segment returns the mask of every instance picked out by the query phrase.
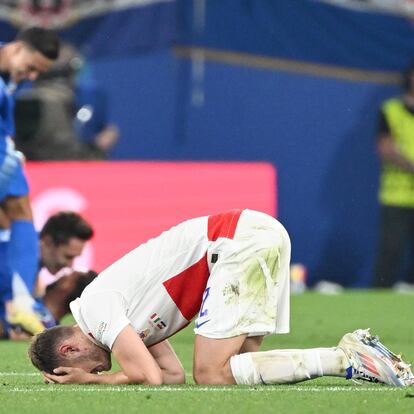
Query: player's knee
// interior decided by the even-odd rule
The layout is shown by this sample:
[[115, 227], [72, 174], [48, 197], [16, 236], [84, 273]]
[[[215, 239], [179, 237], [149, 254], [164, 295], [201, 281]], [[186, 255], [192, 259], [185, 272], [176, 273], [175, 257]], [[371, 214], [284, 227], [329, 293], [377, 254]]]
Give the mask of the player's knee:
[[186, 378], [184, 370], [181, 370], [183, 371], [173, 373], [170, 377], [169, 383], [172, 384], [185, 384], [186, 382]]
[[233, 383], [232, 378], [228, 374], [226, 367], [208, 366], [206, 365], [196, 364], [193, 370], [193, 374], [194, 380], [197, 384], [212, 385], [218, 385], [229, 384]]
[[206, 367], [201, 367], [199, 366], [194, 368], [193, 373], [194, 381], [198, 384], [216, 384], [218, 380], [217, 375], [218, 377], [217, 373], [210, 369]]

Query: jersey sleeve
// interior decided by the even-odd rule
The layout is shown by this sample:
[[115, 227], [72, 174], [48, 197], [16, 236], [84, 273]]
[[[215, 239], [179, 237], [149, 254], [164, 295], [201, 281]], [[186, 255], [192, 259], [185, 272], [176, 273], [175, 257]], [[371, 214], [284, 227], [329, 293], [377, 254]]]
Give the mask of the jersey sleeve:
[[113, 344], [119, 334], [130, 322], [127, 313], [126, 303], [124, 298], [121, 293], [114, 291], [101, 292], [88, 295], [81, 297], [80, 310], [83, 321], [88, 330], [87, 334], [93, 337], [94, 340], [100, 343], [109, 349], [112, 349]]

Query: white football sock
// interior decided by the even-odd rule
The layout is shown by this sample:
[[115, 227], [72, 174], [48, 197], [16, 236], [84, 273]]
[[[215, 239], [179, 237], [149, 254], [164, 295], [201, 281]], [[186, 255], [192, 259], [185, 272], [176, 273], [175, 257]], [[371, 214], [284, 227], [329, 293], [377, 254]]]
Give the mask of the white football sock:
[[345, 377], [349, 364], [344, 352], [338, 348], [314, 348], [316, 349], [292, 350], [275, 350], [264, 352], [247, 353], [233, 356], [230, 360], [230, 365], [233, 376], [237, 384], [241, 385], [268, 384], [277, 384], [294, 383], [326, 375]]

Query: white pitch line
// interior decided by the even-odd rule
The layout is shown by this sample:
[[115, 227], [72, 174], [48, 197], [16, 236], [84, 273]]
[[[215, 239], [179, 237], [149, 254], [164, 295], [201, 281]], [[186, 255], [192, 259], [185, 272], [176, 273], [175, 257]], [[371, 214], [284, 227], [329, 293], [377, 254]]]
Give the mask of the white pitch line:
[[[327, 392], [390, 392], [403, 391], [406, 390], [402, 388], [382, 387], [378, 388], [358, 387], [353, 386], [349, 387], [321, 387], [275, 386], [259, 386], [255, 388], [220, 387], [216, 388], [210, 387], [183, 387], [178, 386], [170, 387], [154, 387], [150, 388], [144, 387], [133, 387], [129, 386], [121, 387], [88, 387], [75, 389], [71, 388], [55, 386], [45, 386], [47, 387], [30, 388], [32, 389], [17, 387], [4, 389], [5, 392], [26, 393], [48, 392], [52, 393], [65, 392], [76, 392], [91, 393], [97, 392], [112, 393], [110, 392], [119, 393], [131, 392], [152, 393], [187, 392], [273, 392], [306, 392], [310, 393]], [[4, 390], [0, 389], [0, 394]]]
[[[0, 389], [0, 393], [5, 392], [27, 393], [36, 392], [120, 392], [167, 392], [256, 392], [306, 392], [310, 393], [327, 392], [392, 392], [406, 390], [410, 390], [404, 388], [380, 386], [376, 387], [356, 386], [325, 386], [315, 387], [286, 385], [278, 386], [268, 386], [246, 387], [216, 387], [194, 386], [187, 387], [185, 386], [171, 386], [151, 387], [151, 388], [140, 386], [108, 387], [93, 387], [87, 386], [84, 388], [77, 388], [61, 387], [57, 385], [46, 386], [31, 388], [16, 387]], [[0, 376], [29, 377], [37, 376], [40, 378], [41, 374], [34, 372], [0, 372]], [[186, 377], [192, 377], [190, 373], [186, 373]]]

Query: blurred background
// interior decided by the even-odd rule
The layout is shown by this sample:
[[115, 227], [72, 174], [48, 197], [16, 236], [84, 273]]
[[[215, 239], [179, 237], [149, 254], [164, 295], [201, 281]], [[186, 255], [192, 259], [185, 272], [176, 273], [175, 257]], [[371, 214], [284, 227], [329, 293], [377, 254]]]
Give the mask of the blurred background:
[[[99, 271], [117, 257], [180, 220], [229, 208], [255, 208], [277, 216], [288, 230], [292, 240], [292, 263], [302, 263], [309, 287], [323, 280], [349, 287], [365, 287], [371, 285], [378, 237], [379, 206], [377, 199], [380, 166], [376, 146], [381, 102], [400, 93], [401, 74], [414, 57], [414, 1], [405, 0], [60, 0], [8, 0], [0, 3], [0, 40], [11, 41], [21, 27], [36, 25], [56, 28], [67, 45], [54, 73], [20, 90], [16, 108], [16, 143], [28, 156], [27, 171], [38, 228], [50, 214], [62, 208], [80, 211], [95, 227], [96, 235], [79, 264]], [[69, 141], [77, 145], [52, 149], [54, 143]]]

